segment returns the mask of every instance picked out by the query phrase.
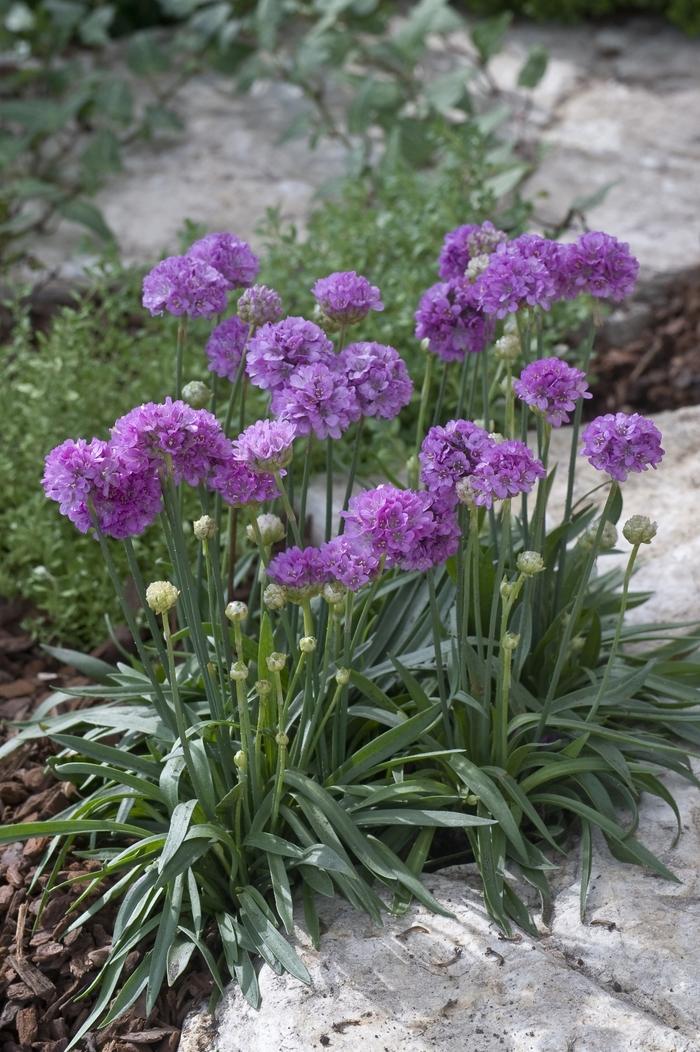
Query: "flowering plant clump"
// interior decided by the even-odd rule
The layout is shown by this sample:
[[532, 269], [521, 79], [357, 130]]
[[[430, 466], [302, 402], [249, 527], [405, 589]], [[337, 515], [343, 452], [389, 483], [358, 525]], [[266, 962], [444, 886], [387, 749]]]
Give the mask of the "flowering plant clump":
[[[68, 439], [46, 455], [44, 489], [62, 514], [99, 544], [133, 637], [133, 655], [114, 668], [89, 657], [84, 670], [103, 679], [73, 692], [104, 702], [26, 725], [5, 748], [47, 734], [60, 750], [51, 762], [59, 778], [76, 781], [76, 796], [58, 818], [0, 830], [0, 842], [30, 836], [89, 837], [80, 854], [96, 859], [85, 894], [118, 904], [110, 953], [98, 980], [104, 992], [69, 1045], [74, 1048], [100, 1015], [111, 1020], [143, 994], [150, 1013], [164, 980], [174, 984], [196, 954], [204, 958], [218, 987], [229, 977], [253, 1005], [259, 1004], [258, 970], [266, 965], [309, 981], [307, 968], [285, 936], [294, 934], [293, 895], [298, 894], [312, 940], [321, 941], [316, 895], [340, 894], [377, 920], [388, 906], [375, 887], [384, 884], [397, 908], [410, 896], [444, 913], [419, 878], [422, 864], [440, 864], [439, 828], [452, 830], [451, 858], [476, 863], [490, 916], [506, 935], [517, 925], [537, 934], [521, 883], [530, 883], [546, 902], [549, 872], [580, 834], [583, 917], [597, 829], [618, 857], [673, 876], [620, 819], [618, 803], [633, 811], [642, 790], [673, 803], [659, 776], [666, 768], [695, 781], [681, 741], [698, 742], [700, 665], [693, 659], [696, 636], [627, 622], [635, 560], [664, 525], [635, 514], [617, 531], [626, 477], [662, 463], [661, 435], [651, 419], [623, 413], [598, 415], [580, 432], [592, 335], [584, 339], [577, 366], [537, 353], [543, 316], [554, 300], [577, 294], [616, 300], [637, 272], [628, 248], [604, 234], [585, 235], [571, 247], [531, 235], [509, 240], [492, 225], [465, 225], [448, 235], [440, 260], [442, 281], [424, 295], [417, 312], [417, 337], [425, 341], [423, 374], [412, 378], [396, 348], [371, 342], [346, 343], [346, 329], [381, 304], [380, 292], [351, 271], [319, 281], [313, 288], [334, 337], [303, 317], [281, 318], [274, 291], [254, 285], [209, 333], [179, 327], [172, 394], [182, 390], [184, 340], [200, 339], [202, 369], [214, 366], [211, 392], [195, 379], [183, 387], [202, 408], [172, 397], [136, 407], [115, 422], [110, 438]], [[174, 266], [191, 305], [211, 302], [211, 268], [221, 266], [228, 288], [255, 280], [254, 258], [233, 235], [212, 235]], [[375, 459], [387, 476], [360, 477], [362, 443], [385, 452], [379, 429], [398, 426], [416, 382], [418, 405], [414, 452], [406, 465]], [[133, 537], [156, 528], [165, 535], [168, 565], [142, 565]], [[566, 473], [564, 445], [552, 456], [552, 433], [567, 423], [570, 454], [563, 495], [555, 501], [555, 467]], [[579, 496], [575, 471], [583, 456], [601, 476], [597, 487]], [[312, 470], [320, 451], [327, 465], [320, 492]], [[126, 583], [113, 553], [122, 545], [130, 575]], [[135, 946], [142, 955], [128, 976], [124, 964]]]

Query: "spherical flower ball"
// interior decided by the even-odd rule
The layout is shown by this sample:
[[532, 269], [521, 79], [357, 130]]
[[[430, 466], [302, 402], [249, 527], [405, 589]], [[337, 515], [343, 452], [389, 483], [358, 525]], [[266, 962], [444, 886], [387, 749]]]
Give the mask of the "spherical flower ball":
[[548, 309], [560, 293], [560, 247], [556, 243], [534, 235], [521, 235], [520, 237], [500, 245], [491, 256], [489, 266], [480, 276], [474, 286], [478, 303], [485, 314], [501, 318], [526, 306]]
[[432, 519], [431, 527], [422, 537], [418, 538], [409, 550], [401, 556], [397, 563], [398, 568], [409, 571], [417, 571], [424, 572], [443, 563], [449, 558], [456, 554], [460, 544], [461, 532], [456, 511], [456, 502], [452, 500], [444, 500], [437, 496], [432, 496], [429, 508]]
[[257, 471], [244, 462], [236, 458], [232, 444], [230, 444], [230, 455], [215, 466], [208, 480], [208, 487], [219, 494], [228, 506], [240, 507], [274, 500], [277, 495], [277, 488], [274, 478], [271, 474]]
[[377, 557], [385, 558], [387, 566], [393, 566], [404, 556], [408, 555], [417, 542], [425, 538], [433, 527], [430, 496], [426, 493], [400, 489], [388, 484], [382, 484], [377, 487], [358, 494], [351, 499], [348, 509], [343, 515], [346, 521], [345, 537], [362, 539]]
[[238, 316], [252, 327], [256, 329], [267, 323], [276, 322], [282, 317], [282, 301], [277, 291], [263, 284], [258, 284], [246, 289], [239, 298], [237, 309]]
[[639, 270], [639, 262], [631, 253], [629, 245], [608, 234], [598, 231], [584, 233], [575, 243], [563, 246], [564, 294], [567, 298], [573, 298], [582, 293], [619, 302], [631, 294], [635, 286]]
[[494, 443], [485, 450], [483, 458], [468, 478], [473, 501], [478, 506], [490, 508], [495, 500], [504, 500], [523, 493], [529, 493], [539, 479], [544, 478], [546, 474], [544, 467], [524, 443], [518, 440], [508, 440]]
[[659, 430], [652, 421], [637, 413], [629, 414], [618, 412], [597, 417], [584, 430], [582, 435], [583, 443], [582, 453], [596, 469], [603, 471], [619, 482], [625, 481], [630, 472], [643, 472], [649, 467], [656, 468], [661, 461], [665, 452], [661, 445], [662, 436]]
[[488, 220], [481, 224], [465, 224], [451, 231], [445, 236], [439, 259], [439, 275], [443, 280], [462, 279], [466, 273], [467, 267], [471, 259], [478, 256], [491, 254], [499, 244], [507, 239], [506, 233], [498, 229]]
[[47, 497], [58, 502], [60, 511], [84, 534], [96, 523], [101, 532], [108, 536], [121, 539], [139, 534], [154, 521], [162, 506], [161, 490], [157, 477], [147, 471], [133, 471], [116, 455], [109, 444], [96, 438], [88, 442], [80, 439], [66, 441], [53, 449], [46, 458], [43, 485]]
[[308, 598], [319, 593], [323, 585], [328, 579], [320, 549], [313, 547], [290, 547], [271, 558], [266, 570], [267, 575], [272, 582], [285, 588], [289, 599], [296, 601], [302, 598]]
[[576, 402], [580, 399], [590, 399], [592, 396], [588, 389], [585, 373], [556, 357], [537, 360], [527, 365], [523, 370], [519, 378], [513, 381], [513, 387], [517, 396], [534, 410], [543, 414], [546, 420], [556, 429], [570, 420], [569, 413], [575, 409]]
[[220, 272], [200, 259], [187, 256], [170, 256], [161, 261], [144, 277], [142, 304], [153, 315], [161, 315], [165, 312], [175, 316], [186, 315], [190, 317], [211, 317], [224, 311], [226, 307], [228, 284]]
[[187, 256], [200, 260], [217, 270], [225, 278], [228, 290], [240, 287], [247, 287], [253, 283], [259, 271], [259, 261], [247, 242], [226, 231], [209, 234], [193, 243], [187, 251]]
[[292, 456], [292, 447], [296, 432], [294, 425], [287, 420], [259, 420], [247, 427], [233, 443], [234, 456], [255, 470], [265, 473], [274, 473], [286, 467]]
[[208, 370], [234, 383], [241, 362], [249, 332], [249, 326], [239, 318], [234, 316], [225, 320], [213, 329], [207, 342], [205, 350], [208, 360]]
[[404, 361], [393, 347], [373, 342], [359, 342], [348, 345], [340, 354], [338, 360], [338, 369], [345, 377], [355, 393], [362, 417], [392, 419], [398, 415], [402, 408], [410, 403], [413, 392], [413, 385]]
[[435, 284], [423, 294], [415, 315], [416, 324], [415, 335], [420, 340], [426, 339], [430, 351], [445, 361], [463, 360], [466, 353], [477, 353], [482, 352], [494, 334], [494, 325], [480, 309], [475, 291], [475, 287], [464, 282], [450, 281]]
[[276, 390], [273, 394], [271, 405], [272, 411], [282, 419], [294, 425], [296, 436], [312, 434], [321, 439], [328, 438], [339, 439], [344, 431], [361, 416], [354, 389], [349, 385], [343, 375], [320, 362], [306, 366], [301, 366], [292, 373], [285, 386]]
[[167, 398], [163, 404], [149, 403], [137, 407], [116, 421], [112, 429], [112, 446], [131, 470], [171, 471], [175, 482], [184, 481], [193, 486], [205, 481], [214, 466], [229, 455], [229, 444], [216, 417], [206, 409], [194, 409], [184, 402]]
[[351, 591], [355, 592], [367, 584], [378, 575], [380, 564], [380, 558], [363, 538], [342, 535], [334, 538], [322, 546], [320, 550], [323, 568], [328, 581], [338, 582]]
[[493, 440], [483, 428], [468, 420], [451, 420], [444, 426], [433, 426], [425, 436], [419, 452], [421, 482], [432, 495], [443, 500], [451, 500], [456, 503], [455, 483], [460, 479], [471, 474], [482, 458], [486, 448], [493, 444]]
[[300, 317], [292, 316], [277, 322], [263, 325], [250, 340], [246, 362], [246, 373], [255, 386], [272, 392], [286, 384], [292, 372], [300, 366], [322, 362], [330, 366], [335, 362], [332, 343], [319, 326]]
[[370, 310], [383, 311], [384, 307], [379, 288], [371, 284], [367, 279], [353, 271], [333, 273], [315, 282], [312, 291], [324, 320], [334, 323], [336, 327], [354, 324], [366, 317]]

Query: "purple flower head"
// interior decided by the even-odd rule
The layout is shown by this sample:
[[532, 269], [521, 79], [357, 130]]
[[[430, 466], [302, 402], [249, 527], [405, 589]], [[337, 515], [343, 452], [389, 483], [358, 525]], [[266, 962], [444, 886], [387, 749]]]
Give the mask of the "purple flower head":
[[493, 440], [484, 429], [467, 420], [451, 420], [444, 426], [431, 427], [423, 441], [419, 454], [422, 482], [431, 495], [441, 500], [456, 503], [455, 484], [459, 479], [471, 474], [482, 459], [485, 451], [493, 444]]
[[456, 228], [445, 236], [439, 259], [439, 275], [443, 280], [460, 279], [464, 277], [469, 261], [478, 255], [490, 255], [500, 243], [506, 240], [507, 236], [503, 231], [499, 230], [488, 220], [481, 224], [467, 224]]
[[487, 269], [478, 279], [475, 286], [478, 303], [486, 314], [501, 318], [526, 306], [540, 306], [547, 311], [560, 292], [561, 245], [535, 235], [522, 235], [514, 240], [500, 245], [492, 255]]
[[286, 385], [273, 393], [271, 408], [280, 418], [293, 424], [297, 435], [315, 434], [320, 439], [330, 437], [338, 439], [351, 423], [359, 419], [360, 411], [355, 392], [343, 376], [322, 362], [300, 367], [292, 373]]
[[383, 311], [384, 307], [378, 287], [371, 285], [367, 279], [353, 271], [333, 273], [316, 281], [311, 291], [320, 307], [323, 318], [339, 326], [354, 324], [366, 317], [370, 310]]
[[430, 351], [446, 361], [455, 361], [463, 359], [466, 353], [477, 353], [483, 351], [493, 334], [493, 324], [480, 309], [475, 291], [476, 287], [464, 282], [451, 281], [436, 283], [422, 295], [416, 315], [416, 337], [420, 340], [427, 339]]
[[353, 592], [358, 590], [376, 577], [380, 566], [380, 558], [361, 537], [352, 537], [341, 535], [324, 544], [320, 549], [323, 568], [328, 580], [337, 581]]
[[313, 547], [291, 547], [274, 556], [270, 561], [266, 571], [270, 580], [286, 589], [289, 597], [293, 600], [310, 597], [319, 592], [328, 579], [320, 549]]
[[249, 332], [249, 327], [239, 318], [234, 316], [225, 320], [215, 327], [211, 333], [206, 345], [206, 354], [209, 362], [208, 369], [217, 375], [234, 383], [241, 361]]
[[404, 361], [393, 347], [377, 343], [362, 342], [349, 345], [340, 354], [338, 364], [356, 394], [361, 416], [393, 419], [411, 401], [413, 386]]
[[216, 417], [206, 409], [194, 409], [184, 402], [167, 398], [163, 404], [147, 403], [135, 408], [117, 420], [112, 429], [112, 446], [132, 471], [147, 471], [157, 474], [161, 468], [172, 468], [174, 482], [184, 481], [193, 486], [205, 481], [214, 466], [229, 455], [229, 444]]
[[256, 471], [240, 460], [236, 459], [232, 444], [230, 444], [230, 455], [215, 466], [208, 481], [209, 488], [220, 494], [226, 504], [236, 507], [261, 503], [276, 499], [278, 492], [274, 477], [270, 474]]
[[513, 387], [517, 396], [534, 410], [542, 413], [550, 424], [556, 428], [569, 421], [569, 413], [575, 409], [576, 402], [580, 399], [590, 399], [592, 396], [588, 390], [585, 373], [569, 365], [560, 359], [553, 357], [538, 360], [527, 365], [523, 370], [519, 379], [513, 380]]
[[483, 458], [469, 477], [470, 485], [475, 505], [490, 508], [495, 500], [505, 500], [522, 493], [529, 493], [539, 478], [544, 478], [546, 473], [544, 467], [524, 443], [518, 440], [508, 440], [494, 443], [485, 449]]
[[618, 481], [625, 481], [630, 472], [642, 472], [649, 467], [656, 468], [661, 461], [665, 452], [661, 445], [662, 434], [653, 422], [637, 413], [629, 414], [618, 412], [597, 417], [584, 430], [582, 435], [583, 443], [582, 453], [596, 469], [603, 471]]
[[299, 366], [322, 362], [330, 366], [335, 362], [332, 343], [319, 326], [300, 317], [289, 317], [279, 322], [264, 324], [251, 339], [248, 348], [246, 370], [251, 381], [255, 386], [272, 391], [284, 386], [292, 372]]
[[237, 309], [238, 314], [241, 319], [256, 329], [267, 323], [278, 321], [282, 315], [282, 302], [280, 296], [274, 289], [262, 284], [254, 285], [243, 292], [239, 299]]
[[234, 456], [255, 470], [265, 473], [273, 473], [285, 467], [291, 459], [292, 447], [296, 432], [294, 425], [286, 420], [258, 420], [246, 428], [233, 443]]
[[212, 267], [222, 275], [226, 282], [228, 290], [240, 287], [247, 287], [253, 283], [259, 270], [259, 260], [246, 242], [227, 232], [209, 234], [193, 243], [187, 251], [188, 257], [200, 260]]
[[629, 245], [604, 232], [589, 232], [582, 235], [576, 243], [563, 245], [563, 294], [568, 298], [573, 298], [582, 293], [587, 293], [595, 297], [621, 301], [633, 291], [639, 271], [639, 263], [630, 251]]
[[343, 513], [346, 520], [345, 536], [362, 540], [370, 546], [374, 555], [385, 558], [388, 566], [396, 565], [404, 556], [408, 556], [417, 542], [426, 538], [434, 526], [430, 496], [426, 493], [399, 489], [389, 484], [383, 484], [352, 497], [347, 511]]
[[460, 542], [461, 532], [456, 512], [455, 501], [443, 501], [438, 498], [432, 498], [430, 506], [432, 521], [430, 530], [426, 531], [425, 536], [418, 538], [410, 549], [397, 562], [398, 567], [403, 570], [424, 572], [444, 562], [456, 553]]
[[174, 316], [186, 315], [193, 317], [211, 317], [225, 310], [228, 284], [220, 272], [200, 259], [188, 256], [170, 256], [161, 261], [144, 277], [142, 304], [153, 315], [161, 315], [166, 311]]
[[52, 450], [46, 458], [43, 485], [47, 497], [58, 502], [60, 511], [82, 532], [86, 533], [93, 524], [93, 514], [100, 530], [106, 535], [120, 539], [139, 534], [153, 521], [161, 509], [161, 492], [158, 477], [146, 471], [131, 472], [106, 442], [96, 439], [89, 442], [81, 439], [66, 441]]

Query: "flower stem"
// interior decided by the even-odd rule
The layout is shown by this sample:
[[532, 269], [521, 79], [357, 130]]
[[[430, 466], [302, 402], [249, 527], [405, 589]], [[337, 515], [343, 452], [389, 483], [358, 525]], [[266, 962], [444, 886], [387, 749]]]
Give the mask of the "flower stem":
[[291, 504], [285, 487], [280, 474], [279, 470], [275, 470], [274, 476], [285, 512], [293, 533], [296, 544], [302, 548], [303, 543], [297, 519]]
[[176, 343], [176, 371], [175, 384], [176, 400], [181, 397], [183, 382], [183, 363], [187, 332], [187, 316], [182, 314], [178, 323]]

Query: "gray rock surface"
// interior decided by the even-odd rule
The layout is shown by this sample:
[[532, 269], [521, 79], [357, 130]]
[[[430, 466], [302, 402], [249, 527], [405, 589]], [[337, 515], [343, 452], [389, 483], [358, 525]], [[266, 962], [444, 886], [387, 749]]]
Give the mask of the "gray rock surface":
[[261, 974], [262, 1008], [255, 1013], [235, 991], [229, 991], [213, 1020], [205, 1014], [190, 1018], [179, 1052], [267, 1052], [271, 1049], [299, 1052], [326, 1047], [337, 1052], [415, 1052], [463, 1052], [567, 1052], [696, 1052], [700, 1045], [700, 1010], [698, 1002], [700, 915], [697, 857], [700, 849], [700, 803], [696, 790], [669, 779], [682, 811], [684, 832], [674, 847], [675, 822], [664, 804], [644, 802], [640, 833], [684, 881], [675, 885], [615, 862], [601, 846], [596, 855], [586, 923], [581, 926], [578, 910], [579, 885], [576, 860], [570, 860], [559, 875], [553, 918], [538, 940], [522, 934], [505, 941], [486, 915], [470, 867], [456, 868], [427, 878], [426, 884], [455, 917], [436, 917], [420, 906], [378, 928], [344, 904], [333, 901], [321, 907], [326, 930], [317, 952], [300, 929], [297, 947], [313, 978], [311, 988], [265, 967]]

